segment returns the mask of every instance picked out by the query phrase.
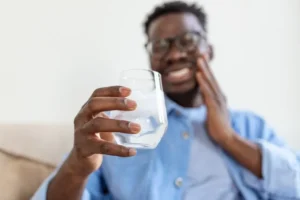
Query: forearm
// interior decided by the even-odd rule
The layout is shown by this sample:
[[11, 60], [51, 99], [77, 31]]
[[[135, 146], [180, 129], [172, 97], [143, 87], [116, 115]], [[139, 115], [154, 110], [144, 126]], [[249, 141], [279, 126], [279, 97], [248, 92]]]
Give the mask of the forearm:
[[259, 178], [262, 178], [262, 154], [261, 150], [258, 145], [239, 136], [238, 134], [234, 133], [232, 138], [220, 145], [226, 152], [230, 155], [239, 163], [250, 171]]
[[67, 160], [49, 184], [47, 194], [47, 200], [81, 200], [87, 181], [88, 176], [81, 176], [77, 175], [71, 170], [70, 169], [68, 161]]

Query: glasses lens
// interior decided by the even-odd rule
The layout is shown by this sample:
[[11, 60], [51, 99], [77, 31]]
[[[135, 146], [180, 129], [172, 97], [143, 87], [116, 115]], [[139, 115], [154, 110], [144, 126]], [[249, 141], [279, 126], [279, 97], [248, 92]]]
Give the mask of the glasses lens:
[[163, 39], [160, 40], [152, 41], [147, 44], [147, 49], [150, 54], [155, 55], [161, 55], [165, 54], [168, 50], [169, 46], [169, 42], [167, 40]]
[[177, 43], [179, 47], [183, 50], [188, 50], [186, 51], [192, 50], [199, 45], [200, 39], [200, 35], [196, 33], [187, 33], [185, 34], [181, 37], [178, 38]]
[[155, 56], [164, 56], [168, 51], [173, 40], [180, 51], [191, 51], [195, 49], [196, 47], [200, 45], [201, 38], [200, 34], [199, 34], [195, 32], [189, 32], [179, 37], [175, 37], [174, 39], [163, 39], [151, 41], [148, 43], [146, 47], [148, 52], [152, 55]]

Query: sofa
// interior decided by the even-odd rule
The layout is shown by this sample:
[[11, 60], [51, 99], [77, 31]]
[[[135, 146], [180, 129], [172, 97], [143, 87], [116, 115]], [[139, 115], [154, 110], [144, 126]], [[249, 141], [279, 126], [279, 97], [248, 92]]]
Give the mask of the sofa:
[[0, 127], [0, 184], [0, 200], [28, 200], [38, 188], [43, 181], [55, 168], [61, 161], [64, 156], [70, 151], [73, 141], [73, 126], [62, 124], [1, 124]]

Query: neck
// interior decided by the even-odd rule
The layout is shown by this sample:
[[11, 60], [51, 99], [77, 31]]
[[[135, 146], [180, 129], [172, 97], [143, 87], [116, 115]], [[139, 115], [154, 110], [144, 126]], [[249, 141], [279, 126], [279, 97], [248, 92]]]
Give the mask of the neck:
[[203, 103], [201, 95], [198, 88], [196, 88], [192, 90], [184, 93], [178, 94], [167, 94], [168, 97], [179, 105], [183, 107], [198, 107], [202, 105]]

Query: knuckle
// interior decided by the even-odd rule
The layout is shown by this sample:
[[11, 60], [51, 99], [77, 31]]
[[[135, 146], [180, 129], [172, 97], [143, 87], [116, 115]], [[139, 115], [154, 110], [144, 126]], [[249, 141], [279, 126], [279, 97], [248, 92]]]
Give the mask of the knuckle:
[[101, 93], [102, 89], [103, 88], [98, 88], [94, 90], [92, 94], [93, 97], [101, 95], [102, 91]]
[[128, 156], [128, 149], [126, 147], [120, 146], [119, 147], [119, 151], [120, 155], [126, 156], [127, 154]]
[[78, 155], [78, 156], [82, 157], [86, 157], [90, 155], [90, 154], [89, 150], [85, 148], [85, 146], [81, 143], [83, 142], [79, 142], [75, 144], [74, 143], [74, 148]]
[[76, 128], [81, 124], [82, 124], [84, 119], [83, 118], [81, 112], [79, 112], [75, 117], [73, 121], [74, 127]]
[[93, 98], [92, 98], [87, 102], [87, 106], [86, 104], [88, 110], [91, 112], [93, 112], [96, 108], [96, 100]]
[[104, 129], [100, 127], [103, 127], [103, 122], [104, 124], [103, 120], [105, 119], [101, 118], [94, 118], [96, 119], [92, 120], [94, 130], [98, 131], [99, 132], [100, 132]]
[[108, 144], [106, 143], [101, 143], [100, 146], [100, 152], [104, 154], [109, 154], [110, 152], [110, 148]]
[[122, 107], [126, 106], [125, 102], [125, 98], [114, 98], [114, 100], [113, 100], [115, 105], [118, 107]]
[[76, 136], [82, 133], [82, 128], [79, 128], [74, 131], [74, 135]]
[[90, 124], [91, 129], [95, 130], [96, 129], [97, 129], [99, 122], [99, 118], [94, 118], [96, 119], [91, 120], [89, 124]]
[[118, 120], [117, 122], [117, 126], [122, 130], [129, 130], [129, 122], [121, 120]]
[[76, 116], [75, 117], [73, 121], [73, 124], [76, 126], [78, 124], [79, 120], [79, 116], [78, 115]]
[[82, 136], [80, 131], [79, 130], [77, 134], [75, 131], [74, 145], [73, 146], [76, 151], [80, 153], [80, 155], [87, 155], [89, 150], [88, 149], [90, 148], [86, 148], [91, 146], [87, 144], [90, 144], [87, 142], [89, 142], [87, 138], [85, 138], [87, 137], [83, 135]]
[[82, 140], [85, 136], [86, 138], [87, 133], [86, 135], [87, 129], [84, 127], [80, 127], [74, 130], [74, 139], [77, 140]]

